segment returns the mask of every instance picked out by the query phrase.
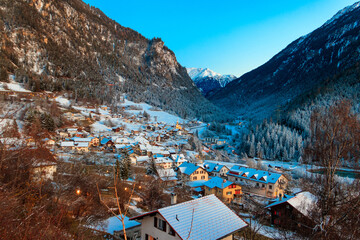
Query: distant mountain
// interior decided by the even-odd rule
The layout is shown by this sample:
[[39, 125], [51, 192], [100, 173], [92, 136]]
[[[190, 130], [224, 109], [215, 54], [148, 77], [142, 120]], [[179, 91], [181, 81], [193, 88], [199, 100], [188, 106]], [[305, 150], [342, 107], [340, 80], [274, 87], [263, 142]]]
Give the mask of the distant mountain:
[[126, 94], [129, 99], [136, 101], [143, 101], [150, 104], [175, 113], [183, 117], [194, 117], [211, 119], [217, 116], [219, 109], [205, 99], [187, 74], [187, 70], [178, 63], [174, 53], [164, 45], [163, 41], [157, 38], [150, 40], [133, 30], [120, 25], [106, 16], [98, 9], [91, 7], [80, 0], [58, 0], [54, 1], [44, 0], [0, 0], [0, 34], [1, 38], [0, 53], [0, 81], [6, 81], [9, 75], [14, 75], [16, 81], [25, 83], [32, 91], [68, 91], [71, 97], [76, 100], [85, 99], [99, 103], [117, 104], [120, 94]]
[[[300, 38], [293, 42], [263, 65], [231, 82], [225, 87], [213, 93], [208, 97], [212, 102], [233, 112], [247, 117], [260, 120], [266, 117], [275, 116], [291, 109], [294, 110], [294, 103], [298, 107], [310, 98], [314, 100], [321, 94], [327, 94], [332, 97], [336, 91], [348, 81], [351, 73], [352, 84], [358, 84], [360, 80], [359, 76], [360, 50], [360, 3], [358, 2], [340, 11], [322, 26], [309, 34]], [[351, 89], [351, 84], [345, 86]]]
[[205, 96], [211, 91], [219, 89], [224, 87], [230, 82], [235, 79], [236, 79], [236, 76], [232, 75], [222, 75], [211, 70], [207, 68], [187, 68], [187, 71], [189, 75], [196, 85], [201, 91]]

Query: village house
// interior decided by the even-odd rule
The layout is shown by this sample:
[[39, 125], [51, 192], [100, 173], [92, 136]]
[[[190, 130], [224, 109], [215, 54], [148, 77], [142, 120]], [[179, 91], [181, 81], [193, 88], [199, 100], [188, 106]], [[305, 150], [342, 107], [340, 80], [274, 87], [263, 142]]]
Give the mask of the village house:
[[145, 166], [150, 160], [149, 156], [137, 156], [136, 159], [136, 165], [141, 166]]
[[227, 174], [228, 180], [241, 185], [242, 187], [242, 192], [249, 193], [268, 198], [275, 198], [283, 196], [288, 183], [288, 180], [283, 174], [277, 173], [239, 166], [235, 165], [230, 170]]
[[60, 143], [60, 145], [61, 149], [65, 151], [69, 151], [74, 149], [75, 145], [73, 141], [64, 141]]
[[173, 162], [169, 157], [165, 157], [161, 155], [158, 155], [153, 157], [153, 160], [157, 168], [161, 168], [166, 169], [172, 168], [173, 164]]
[[215, 163], [207, 162], [203, 165], [205, 169], [209, 174], [210, 176], [225, 177], [227, 176], [227, 172], [229, 171], [229, 168], [224, 165], [221, 165], [217, 163]]
[[57, 163], [54, 161], [45, 161], [43, 162], [38, 162], [34, 163], [30, 169], [30, 173], [32, 181], [37, 182], [49, 180], [53, 180], [54, 178], [54, 174], [56, 173], [57, 169]]
[[158, 177], [166, 184], [164, 185], [171, 186], [175, 186], [177, 182], [176, 173], [174, 170], [175, 169], [169, 168], [166, 169], [162, 168], [157, 168]]
[[75, 142], [74, 144], [74, 148], [77, 152], [81, 153], [85, 153], [89, 152], [89, 143], [87, 142]]
[[68, 134], [72, 137], [79, 131], [75, 128], [68, 128], [67, 131]]
[[310, 213], [312, 209], [316, 204], [316, 197], [309, 192], [301, 192], [293, 196], [285, 195], [281, 197], [276, 201], [265, 207], [267, 209], [271, 212], [271, 224], [292, 230], [297, 230], [304, 233], [311, 233], [316, 224], [312, 220]]
[[187, 162], [183, 162], [178, 168], [178, 172], [177, 170], [178, 175], [178, 179], [184, 182], [202, 180], [207, 181], [209, 176], [205, 169], [192, 163]]
[[184, 155], [182, 154], [172, 154], [171, 157], [173, 159], [174, 163], [174, 167], [178, 167], [183, 163], [188, 161], [186, 160]]
[[175, 240], [190, 239], [188, 240], [213, 239], [232, 240], [234, 233], [239, 231], [247, 226], [245, 222], [231, 210], [214, 195], [210, 195], [198, 199], [170, 206], [153, 211], [129, 219], [141, 221], [141, 239], [150, 240], [160, 239]]
[[209, 180], [204, 183], [204, 191], [205, 195], [209, 195], [214, 194], [220, 199], [229, 203], [231, 203], [235, 198], [240, 199], [242, 194], [241, 187], [241, 186], [232, 182], [226, 180], [219, 177], [213, 177], [213, 178]]
[[101, 145], [106, 147], [110, 147], [114, 146], [114, 142], [109, 138], [103, 138], [100, 143], [101, 143]]

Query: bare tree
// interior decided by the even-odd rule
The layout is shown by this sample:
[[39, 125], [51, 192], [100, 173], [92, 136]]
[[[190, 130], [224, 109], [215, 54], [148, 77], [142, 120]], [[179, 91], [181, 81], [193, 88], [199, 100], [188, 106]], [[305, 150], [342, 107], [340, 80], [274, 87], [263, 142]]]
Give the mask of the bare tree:
[[[102, 197], [99, 187], [97, 186], [99, 197], [101, 202], [115, 217], [121, 221], [123, 228], [124, 240], [127, 240], [126, 230], [125, 223], [125, 217], [127, 216], [130, 205], [131, 200], [134, 193], [135, 185], [137, 184], [133, 184], [132, 189], [130, 195], [125, 194], [122, 190], [126, 190], [125, 191], [126, 194], [128, 189], [122, 185], [119, 181], [118, 176], [115, 172], [115, 167], [114, 169], [114, 191], [116, 200], [117, 208], [118, 206], [119, 215], [115, 213], [115, 211], [111, 209], [107, 203], [106, 203]], [[122, 193], [123, 194], [119, 194], [119, 189]]]
[[311, 190], [318, 197], [317, 204], [313, 211], [313, 218], [317, 225], [317, 232], [314, 236], [324, 239], [337, 239], [340, 237], [348, 239], [355, 239], [360, 233], [360, 226], [359, 222], [360, 210], [360, 195], [358, 189], [360, 181], [356, 180], [351, 183], [342, 182], [335, 176], [340, 166], [345, 165], [355, 166], [360, 156], [360, 123], [356, 115], [351, 112], [351, 105], [349, 101], [342, 101], [327, 109], [318, 109], [314, 111], [311, 117], [310, 134], [310, 138], [306, 145], [304, 157], [305, 161], [319, 164], [323, 168], [324, 174], [320, 174], [316, 179], [312, 179]]

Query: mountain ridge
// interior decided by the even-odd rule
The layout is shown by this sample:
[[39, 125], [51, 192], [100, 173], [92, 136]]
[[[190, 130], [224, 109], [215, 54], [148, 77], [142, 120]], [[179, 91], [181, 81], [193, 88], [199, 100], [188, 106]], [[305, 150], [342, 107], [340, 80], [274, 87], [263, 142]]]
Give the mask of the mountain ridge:
[[216, 104], [246, 117], [259, 120], [273, 116], [294, 98], [324, 84], [328, 79], [337, 74], [350, 68], [355, 64], [359, 63], [360, 59], [360, 24], [360, 12], [359, 3], [356, 3], [351, 6], [339, 11], [333, 18], [325, 23], [319, 28], [308, 34], [294, 41], [264, 64], [228, 84], [225, 88], [216, 91], [210, 94], [209, 99]]
[[19, 0], [15, 1], [3, 0], [0, 4], [0, 34], [2, 38], [0, 57], [0, 81], [6, 81], [9, 75], [14, 75], [14, 79], [19, 82], [24, 83], [33, 91], [69, 91], [69, 97], [77, 100], [86, 99], [100, 103], [104, 102], [116, 105], [121, 94], [126, 94], [132, 101], [143, 101], [185, 117], [209, 118], [220, 110], [206, 100], [189, 77], [185, 68], [178, 63], [175, 55], [164, 43], [160, 38], [148, 39], [132, 29], [124, 27], [109, 18], [97, 8], [91, 7], [80, 0], [61, 0], [57, 1], [43, 0]]
[[206, 68], [186, 68], [189, 75], [196, 85], [205, 96], [210, 92], [224, 87], [230, 82], [235, 79], [236, 79], [236, 76], [232, 75], [222, 75], [211, 70], [212, 69]]

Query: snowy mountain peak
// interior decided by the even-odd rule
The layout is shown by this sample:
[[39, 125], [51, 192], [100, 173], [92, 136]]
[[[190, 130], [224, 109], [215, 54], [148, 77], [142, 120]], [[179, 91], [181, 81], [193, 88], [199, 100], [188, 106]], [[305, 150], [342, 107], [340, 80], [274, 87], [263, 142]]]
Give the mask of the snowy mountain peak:
[[222, 75], [213, 71], [208, 68], [187, 68], [188, 73], [191, 78], [195, 81], [197, 79], [208, 77], [221, 77]]
[[324, 25], [326, 25], [330, 24], [344, 15], [360, 7], [360, 2], [357, 2], [352, 5], [348, 6], [341, 10], [336, 13], [332, 18], [327, 21]]
[[208, 92], [216, 89], [225, 87], [228, 83], [237, 78], [236, 76], [232, 75], [222, 75], [211, 70], [212, 69], [206, 68], [187, 68], [187, 71], [189, 75], [194, 82], [205, 96]]

